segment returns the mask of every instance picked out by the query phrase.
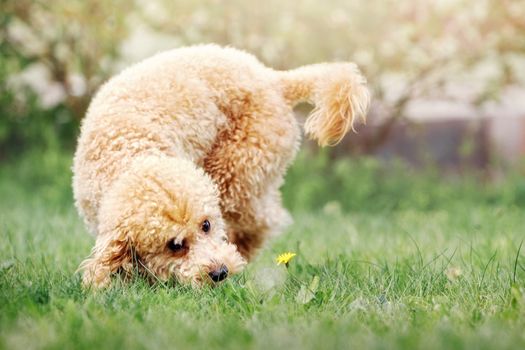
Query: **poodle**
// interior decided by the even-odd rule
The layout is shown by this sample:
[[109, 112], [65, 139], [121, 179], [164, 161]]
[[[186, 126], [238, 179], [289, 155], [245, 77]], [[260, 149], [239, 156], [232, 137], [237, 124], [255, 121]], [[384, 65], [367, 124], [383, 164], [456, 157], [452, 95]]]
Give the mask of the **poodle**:
[[364, 121], [370, 98], [365, 79], [354, 63], [329, 63], [310, 65], [287, 71], [277, 71], [263, 65], [252, 55], [236, 49], [210, 45], [198, 45], [160, 53], [126, 69], [104, 84], [93, 99], [83, 120], [73, 166], [73, 187], [76, 207], [96, 241], [90, 256], [80, 266], [84, 285], [97, 288], [107, 286], [115, 274], [130, 276], [134, 270], [156, 281], [174, 280], [193, 285], [215, 284], [240, 271], [261, 246], [267, 237], [280, 232], [291, 222], [291, 217], [282, 206], [279, 189], [283, 182], [283, 175], [298, 151], [300, 140], [300, 128], [292, 109], [298, 102], [309, 102], [316, 105], [304, 124], [305, 132], [322, 146], [337, 144], [358, 120]]

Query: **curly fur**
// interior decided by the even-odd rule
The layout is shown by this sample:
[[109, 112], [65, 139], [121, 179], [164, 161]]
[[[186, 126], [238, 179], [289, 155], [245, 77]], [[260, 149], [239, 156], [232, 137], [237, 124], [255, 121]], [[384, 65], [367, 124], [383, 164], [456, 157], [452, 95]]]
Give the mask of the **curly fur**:
[[[370, 97], [364, 79], [352, 63], [319, 64], [288, 71], [278, 71], [265, 67], [254, 56], [238, 50], [211, 45], [200, 45], [161, 53], [127, 69], [107, 82], [95, 96], [83, 121], [73, 168], [74, 174], [73, 185], [76, 205], [88, 228], [97, 238], [91, 256], [81, 264], [85, 284], [99, 287], [109, 285], [112, 275], [121, 272], [127, 274], [135, 267], [161, 281], [171, 278], [198, 285], [209, 282], [208, 273], [224, 265], [231, 274], [240, 271], [269, 235], [282, 231], [292, 220], [281, 204], [279, 189], [286, 170], [298, 150], [300, 139], [299, 127], [291, 108], [301, 101], [313, 102], [316, 107], [305, 123], [305, 131], [322, 145], [334, 145], [352, 128], [356, 119], [364, 120]], [[170, 251], [168, 241], [185, 241], [185, 249], [183, 253]], [[211, 222], [211, 231], [202, 232], [203, 219]]]
[[364, 77], [360, 75], [357, 66], [352, 63], [332, 63], [330, 64], [319, 64], [307, 66], [287, 72], [284, 81], [284, 95], [291, 104], [303, 101], [313, 103], [315, 108], [307, 119], [304, 127], [306, 132], [311, 138], [316, 139], [321, 146], [334, 145], [340, 142], [344, 136], [350, 129], [354, 130], [355, 119], [359, 117], [364, 124], [367, 109], [368, 110], [370, 98]]

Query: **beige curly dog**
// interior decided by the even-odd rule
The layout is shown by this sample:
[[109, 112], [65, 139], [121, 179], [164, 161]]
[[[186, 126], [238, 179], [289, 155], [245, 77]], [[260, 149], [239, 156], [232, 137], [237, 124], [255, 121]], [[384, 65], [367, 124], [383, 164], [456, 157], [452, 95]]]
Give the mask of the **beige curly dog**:
[[130, 276], [135, 270], [151, 279], [163, 281], [173, 279], [195, 285], [218, 282], [242, 269], [269, 235], [279, 232], [292, 221], [281, 203], [279, 188], [283, 182], [283, 175], [299, 149], [300, 129], [291, 109], [302, 100], [316, 105], [304, 126], [306, 132], [322, 146], [336, 144], [353, 126], [355, 119], [364, 120], [370, 99], [365, 80], [353, 63], [331, 63], [311, 65], [288, 71], [278, 71], [266, 67], [253, 56], [240, 50], [212, 45], [199, 45], [160, 53], [125, 70], [104, 84], [93, 100], [83, 121], [73, 166], [74, 176], [73, 183], [76, 205], [88, 228], [97, 238], [91, 254], [80, 266], [85, 286], [106, 287], [114, 275]]

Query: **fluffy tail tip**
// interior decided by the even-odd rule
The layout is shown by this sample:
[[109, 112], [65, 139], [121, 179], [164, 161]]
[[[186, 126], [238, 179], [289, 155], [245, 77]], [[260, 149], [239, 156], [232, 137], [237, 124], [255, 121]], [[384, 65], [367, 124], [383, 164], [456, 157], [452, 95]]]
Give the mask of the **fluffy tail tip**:
[[370, 103], [370, 94], [366, 84], [366, 80], [361, 74], [355, 64], [351, 63], [334, 63], [323, 65], [321, 78], [315, 84], [312, 98], [315, 105], [315, 108], [307, 119], [304, 127], [306, 134], [311, 138], [317, 140], [320, 146], [332, 146], [338, 144], [350, 129], [355, 132], [354, 124], [356, 120], [366, 123], [366, 116]]

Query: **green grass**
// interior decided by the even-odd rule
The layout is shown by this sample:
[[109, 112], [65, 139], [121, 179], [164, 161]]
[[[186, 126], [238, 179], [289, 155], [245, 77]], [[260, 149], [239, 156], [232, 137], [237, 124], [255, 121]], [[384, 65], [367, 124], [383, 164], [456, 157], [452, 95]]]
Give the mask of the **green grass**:
[[[69, 174], [70, 155], [42, 152], [0, 165], [0, 348], [15, 349], [112, 348], [167, 348], [244, 349], [393, 348], [456, 349], [525, 348], [525, 247], [519, 251], [525, 235], [524, 181], [519, 177], [509, 177], [497, 184], [485, 184], [469, 175], [444, 179], [431, 174], [412, 173], [401, 167], [384, 168], [372, 160], [342, 161], [330, 166], [323, 155], [311, 161], [302, 156], [291, 170], [284, 190], [286, 203], [292, 209], [295, 223], [285, 234], [272, 240], [245, 272], [217, 288], [193, 289], [179, 286], [147, 285], [140, 279], [126, 286], [118, 281], [109, 289], [97, 293], [83, 290], [75, 270], [92, 246], [94, 239], [87, 234], [72, 205]], [[276, 254], [289, 250], [299, 253], [288, 268], [274, 264]]]

